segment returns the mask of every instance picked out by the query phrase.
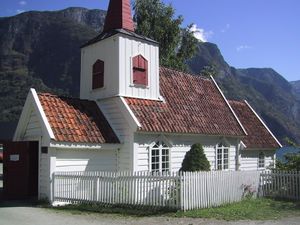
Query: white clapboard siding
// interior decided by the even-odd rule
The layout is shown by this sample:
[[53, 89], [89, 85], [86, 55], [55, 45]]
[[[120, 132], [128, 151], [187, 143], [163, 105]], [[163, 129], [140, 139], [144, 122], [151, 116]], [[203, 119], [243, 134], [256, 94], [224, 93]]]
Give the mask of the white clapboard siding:
[[[150, 171], [150, 150], [154, 142], [161, 139], [170, 147], [170, 171], [175, 172], [179, 171], [182, 165], [182, 162], [186, 154], [191, 148], [192, 145], [196, 143], [201, 143], [207, 158], [211, 166], [211, 171], [216, 169], [215, 161], [216, 161], [216, 145], [222, 141], [218, 138], [214, 137], [206, 137], [195, 135], [180, 135], [182, 136], [174, 135], [164, 135], [144, 134], [136, 133], [134, 136], [134, 151], [136, 154], [136, 159], [134, 162], [136, 165], [136, 171]], [[229, 152], [229, 170], [236, 170], [236, 158], [237, 140], [228, 138], [227, 142], [230, 147]]]
[[103, 170], [110, 171], [117, 171], [117, 150], [109, 149], [111, 150], [98, 149], [100, 150], [90, 150], [86, 149], [82, 150], [63, 149], [59, 149], [56, 154], [56, 171], [67, 171], [71, 172], [76, 171], [99, 171]]
[[[243, 150], [242, 152], [241, 150], [240, 161], [240, 170], [247, 171], [256, 170], [260, 169], [258, 168], [259, 155], [262, 151], [265, 155], [265, 168], [267, 168], [272, 165], [274, 164], [275, 150], [257, 151], [259, 150]], [[261, 169], [263, 169], [263, 168], [259, 168]]]
[[264, 171], [261, 175], [262, 196], [272, 197], [276, 197], [286, 199], [296, 200], [300, 200], [300, 172], [298, 171], [278, 171], [274, 170], [276, 171]]
[[[123, 144], [118, 153], [118, 170], [131, 170], [133, 162], [132, 164], [133, 159], [132, 155], [133, 141], [133, 136], [132, 132], [128, 123], [120, 111], [121, 111], [118, 99], [114, 98], [109, 98], [111, 99], [105, 99], [98, 102], [99, 106], [109, 123], [112, 128], [117, 135], [120, 140], [121, 143]], [[104, 170], [106, 170], [105, 167]]]

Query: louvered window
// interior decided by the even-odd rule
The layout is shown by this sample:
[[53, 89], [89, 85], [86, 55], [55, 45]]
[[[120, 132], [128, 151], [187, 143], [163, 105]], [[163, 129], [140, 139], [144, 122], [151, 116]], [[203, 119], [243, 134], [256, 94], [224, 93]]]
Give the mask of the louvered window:
[[148, 62], [142, 55], [138, 55], [133, 58], [133, 84], [138, 85], [148, 86]]
[[94, 63], [93, 67], [92, 82], [92, 89], [102, 88], [104, 85], [104, 62], [100, 60], [98, 60]]

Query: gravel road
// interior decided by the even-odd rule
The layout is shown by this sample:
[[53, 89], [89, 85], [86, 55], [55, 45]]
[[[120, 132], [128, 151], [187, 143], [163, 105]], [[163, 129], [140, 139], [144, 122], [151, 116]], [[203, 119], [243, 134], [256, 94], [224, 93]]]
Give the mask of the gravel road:
[[300, 217], [290, 217], [283, 220], [275, 221], [241, 221], [233, 222], [210, 220], [202, 219], [180, 218], [156, 217], [145, 217], [141, 218], [116, 216], [117, 215], [98, 214], [94, 213], [90, 214], [76, 214], [69, 212], [52, 210], [50, 209], [36, 208], [31, 206], [17, 205], [6, 205], [2, 203], [2, 206], [0, 203], [0, 225], [42, 225], [55, 225], [59, 224], [70, 225], [128, 225], [137, 225], [178, 225], [300, 225]]

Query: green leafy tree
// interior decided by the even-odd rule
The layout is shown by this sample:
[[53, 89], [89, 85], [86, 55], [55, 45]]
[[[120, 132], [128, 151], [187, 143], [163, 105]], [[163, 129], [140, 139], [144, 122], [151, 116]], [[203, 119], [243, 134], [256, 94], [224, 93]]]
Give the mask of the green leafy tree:
[[201, 144], [193, 144], [190, 151], [186, 153], [185, 157], [182, 163], [182, 167], [181, 167], [180, 171], [192, 171], [190, 172], [197, 171], [210, 171], [210, 164], [204, 152], [203, 148]]
[[194, 36], [192, 31], [190, 31], [190, 26], [183, 29], [181, 27], [183, 20], [182, 16], [175, 17], [175, 9], [170, 5], [166, 5], [160, 0], [136, 0], [134, 6], [134, 19], [137, 24], [137, 27], [135, 32], [152, 39], [160, 43], [160, 65], [186, 71], [187, 69], [186, 61], [192, 57], [193, 57], [196, 52], [198, 40]]
[[285, 155], [285, 160], [284, 162], [277, 160], [276, 164], [276, 168], [280, 170], [293, 170], [300, 171], [300, 152], [298, 153], [290, 153]]
[[[280, 170], [293, 170], [300, 171], [300, 149], [298, 153], [288, 153], [284, 155], [285, 160], [283, 161], [277, 160], [276, 163], [276, 168]], [[288, 145], [295, 148], [299, 148], [299, 145], [297, 144], [289, 138], [287, 136], [284, 140], [287, 144]]]

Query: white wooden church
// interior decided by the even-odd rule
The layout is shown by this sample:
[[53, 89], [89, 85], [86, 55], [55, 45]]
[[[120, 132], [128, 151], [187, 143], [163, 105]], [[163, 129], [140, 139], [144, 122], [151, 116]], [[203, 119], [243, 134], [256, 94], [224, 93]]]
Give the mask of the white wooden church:
[[210, 79], [160, 67], [159, 62], [159, 43], [146, 37], [135, 34], [129, 0], [111, 0], [103, 32], [98, 36], [84, 45], [81, 50], [81, 75], [80, 98], [68, 98], [45, 93], [37, 93], [33, 88], [29, 92], [14, 137], [14, 141], [39, 141], [38, 184], [39, 198], [51, 198], [52, 173], [58, 171], [178, 171], [185, 155], [194, 143], [201, 143], [213, 170], [253, 170], [264, 169], [274, 165], [275, 150], [281, 146], [278, 141], [260, 118], [246, 101], [228, 101], [212, 77]]

